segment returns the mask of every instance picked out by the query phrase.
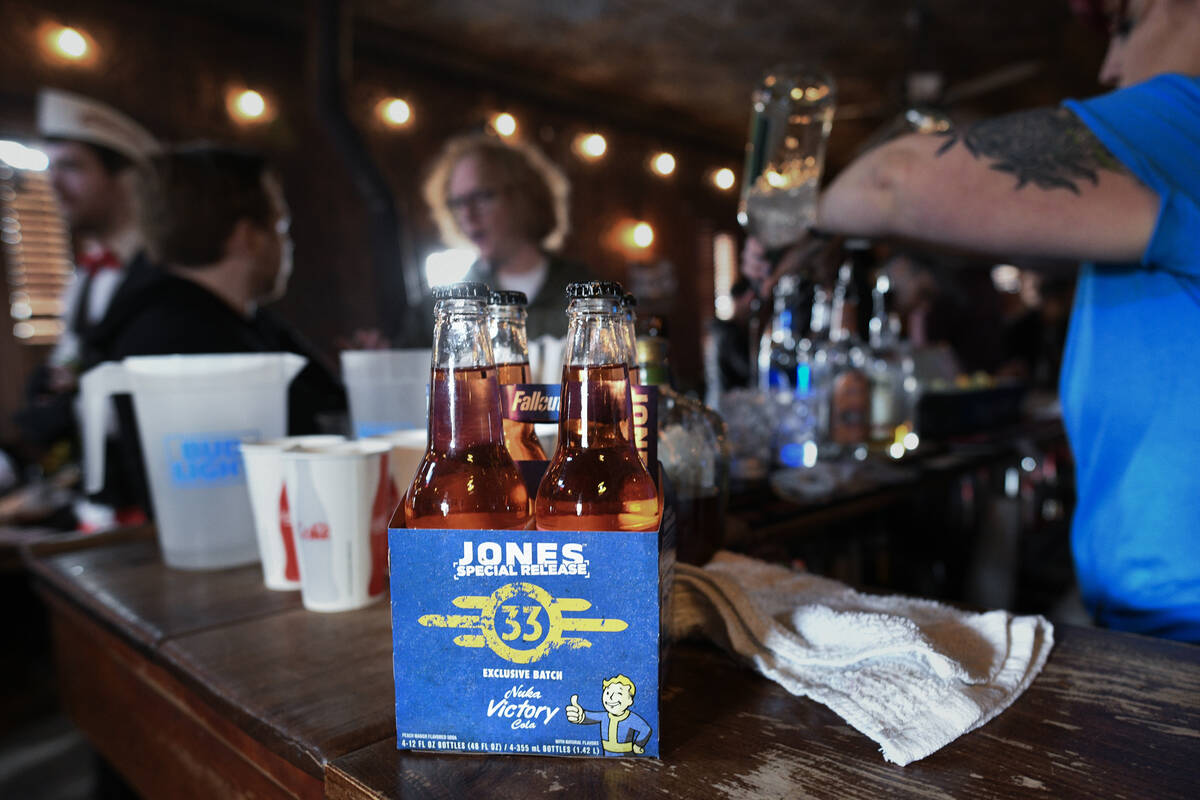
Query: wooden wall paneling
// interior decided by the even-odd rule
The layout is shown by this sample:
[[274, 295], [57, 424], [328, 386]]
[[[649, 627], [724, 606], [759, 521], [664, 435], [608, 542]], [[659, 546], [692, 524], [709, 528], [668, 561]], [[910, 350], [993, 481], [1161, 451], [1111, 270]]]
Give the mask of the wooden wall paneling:
[[[363, 206], [316, 122], [306, 80], [303, 16], [253, 6], [243, 16], [206, 12], [204, 3], [150, 4], [116, 0], [99, 7], [82, 0], [49, 0], [38, 5], [16, 3], [17, 42], [45, 18], [69, 19], [93, 35], [104, 52], [104, 71], [90, 72], [51, 64], [25, 46], [0, 53], [0, 103], [10, 98], [30, 116], [37, 85], [49, 84], [88, 93], [125, 110], [166, 140], [214, 139], [263, 149], [280, 165], [293, 220], [295, 268], [288, 294], [277, 310], [332, 359], [336, 340], [359, 328], [390, 326], [378, 316]], [[588, 95], [539, 94], [538, 87], [520, 86], [501, 69], [492, 76], [425, 68], [404, 52], [387, 52], [388, 33], [376, 31], [376, 44], [357, 46], [347, 94], [349, 109], [396, 193], [410, 269], [422, 270], [424, 255], [440, 246], [419, 191], [428, 164], [446, 138], [483, 123], [489, 111], [503, 107], [517, 115], [524, 132], [562, 166], [573, 181], [573, 230], [563, 254], [590, 264], [601, 276], [626, 279], [627, 259], [605, 245], [605, 236], [621, 216], [646, 217], [657, 227], [656, 256], [672, 261], [684, 286], [674, 307], [677, 369], [698, 384], [698, 332], [711, 304], [710, 279], [697, 283], [687, 279], [702, 260], [694, 240], [698, 224], [732, 219], [736, 198], [707, 189], [691, 192], [681, 189], [713, 166], [738, 163], [736, 151], [653, 130], [653, 120], [590, 104]], [[272, 122], [254, 126], [236, 126], [226, 114], [224, 92], [235, 84], [262, 90], [278, 113]], [[392, 93], [406, 96], [414, 106], [414, 124], [405, 131], [388, 131], [373, 122], [373, 98]], [[575, 132], [600, 129], [610, 140], [609, 154], [597, 164], [583, 163], [569, 149]], [[657, 148], [673, 151], [681, 164], [675, 178], [663, 183], [646, 172], [645, 157]]]

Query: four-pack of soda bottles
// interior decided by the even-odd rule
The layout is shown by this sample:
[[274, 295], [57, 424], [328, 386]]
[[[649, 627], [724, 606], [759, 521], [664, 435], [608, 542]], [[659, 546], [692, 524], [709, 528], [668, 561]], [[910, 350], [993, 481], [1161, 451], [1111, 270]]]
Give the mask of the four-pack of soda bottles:
[[637, 364], [623, 287], [614, 282], [596, 281], [571, 284], [567, 290], [569, 324], [562, 377], [557, 445], [534, 497], [530, 495], [516, 462], [547, 459], [532, 423], [505, 418], [500, 385], [529, 382], [529, 362], [525, 329], [525, 294], [518, 292], [492, 292], [482, 283], [459, 283], [434, 289], [435, 315], [427, 450], [391, 526], [412, 528], [652, 531], [658, 528], [663, 512], [658, 484], [641, 459], [634, 443], [630, 364]]

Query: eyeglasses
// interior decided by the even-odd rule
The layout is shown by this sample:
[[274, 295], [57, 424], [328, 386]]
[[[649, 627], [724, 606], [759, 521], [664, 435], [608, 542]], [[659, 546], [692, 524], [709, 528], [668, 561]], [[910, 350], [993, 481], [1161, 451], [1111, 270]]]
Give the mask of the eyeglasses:
[[483, 188], [458, 196], [447, 198], [446, 205], [451, 212], [457, 214], [461, 213], [469, 207], [480, 208], [491, 205], [497, 200], [502, 189]]
[[1130, 14], [1129, 4], [1129, 0], [1122, 0], [1119, 4], [1117, 12], [1109, 17], [1108, 22], [1108, 30], [1111, 37], [1118, 38], [1124, 38], [1128, 36], [1136, 26], [1139, 20]]

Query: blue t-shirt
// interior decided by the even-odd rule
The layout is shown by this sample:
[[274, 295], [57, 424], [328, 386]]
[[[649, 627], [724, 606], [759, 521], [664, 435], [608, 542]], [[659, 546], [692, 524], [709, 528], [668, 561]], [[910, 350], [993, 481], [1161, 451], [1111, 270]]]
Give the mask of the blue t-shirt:
[[1061, 375], [1062, 412], [1076, 461], [1078, 500], [1072, 531], [1072, 549], [1084, 602], [1100, 623], [1116, 629], [1200, 642], [1200, 79], [1166, 74], [1141, 84], [1088, 100], [1065, 103], [1118, 159], [1161, 198], [1156, 227], [1140, 263], [1084, 265], [1080, 273]]

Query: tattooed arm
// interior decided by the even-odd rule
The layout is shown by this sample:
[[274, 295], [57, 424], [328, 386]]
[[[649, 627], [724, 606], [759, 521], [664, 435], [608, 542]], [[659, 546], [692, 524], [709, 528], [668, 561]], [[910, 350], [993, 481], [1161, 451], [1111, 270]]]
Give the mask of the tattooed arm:
[[871, 151], [845, 169], [822, 196], [817, 227], [833, 233], [867, 236], [894, 236], [995, 254], [1105, 261], [1139, 260], [1153, 231], [1160, 199], [1126, 170], [1075, 115], [1066, 109], [1039, 109], [997, 118], [939, 135], [907, 135]]

